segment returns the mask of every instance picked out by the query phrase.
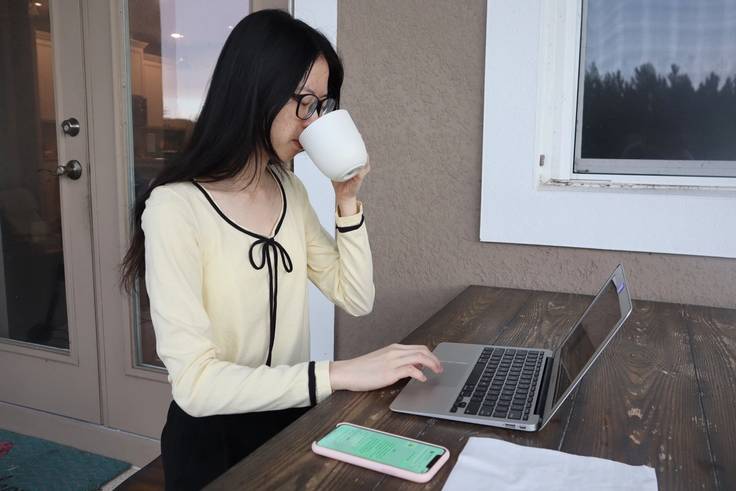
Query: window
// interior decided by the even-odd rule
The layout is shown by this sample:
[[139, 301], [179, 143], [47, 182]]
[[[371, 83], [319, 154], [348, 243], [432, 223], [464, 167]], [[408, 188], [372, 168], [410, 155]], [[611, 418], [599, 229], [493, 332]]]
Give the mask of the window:
[[[679, 22], [690, 10], [719, 2], [649, 0], [653, 10], [636, 0], [605, 3], [601, 0], [487, 0], [480, 237], [482, 241], [736, 258], [736, 229], [732, 226], [736, 210], [736, 180], [719, 171], [706, 174], [703, 169], [733, 169], [736, 157], [727, 136], [708, 146], [708, 155], [695, 147], [697, 133], [706, 130], [691, 121], [683, 121], [687, 144], [694, 159], [677, 160], [660, 158], [674, 146], [661, 145], [663, 153], [641, 152], [634, 158], [623, 159], [620, 144], [618, 154], [595, 146], [596, 140], [614, 139], [617, 126], [606, 128], [594, 127], [592, 133], [578, 135], [577, 121], [595, 126], [593, 112], [620, 108], [603, 108], [600, 99], [585, 107], [585, 86], [579, 91], [580, 65], [591, 67], [593, 59], [600, 78], [620, 70], [622, 80], [630, 80], [635, 69], [649, 61], [670, 88], [671, 63], [661, 68], [650, 53], [679, 46], [676, 38], [645, 27], [664, 15], [671, 2], [673, 11], [666, 28], [675, 32], [701, 31], [706, 38], [722, 31], [709, 25], [707, 29], [688, 24], [678, 31]], [[610, 40], [614, 17], [640, 4], [634, 25], [641, 33], [643, 41], [630, 51], [640, 53], [632, 57]], [[702, 69], [719, 75], [718, 96], [733, 90], [733, 51], [719, 57], [701, 57], [712, 62]], [[687, 73], [696, 94], [701, 81], [685, 57], [677, 56], [677, 82]], [[731, 6], [716, 17], [721, 24], [736, 23]], [[592, 26], [593, 8], [611, 13], [584, 32], [582, 26]], [[669, 162], [691, 171], [690, 175], [665, 169]], [[736, 36], [736, 29], [725, 25], [722, 36], [729, 40]], [[602, 30], [601, 48], [594, 48], [589, 40]], [[631, 173], [627, 161], [651, 167]], [[604, 114], [597, 125], [623, 121]], [[663, 126], [649, 125], [638, 131], [660, 131]], [[652, 172], [651, 165], [663, 167], [670, 175]], [[578, 115], [578, 96], [583, 100], [582, 119]], [[718, 119], [717, 112], [707, 111], [705, 116]], [[683, 39], [680, 43], [690, 50], [692, 42]], [[681, 113], [694, 120], [695, 111]], [[732, 84], [723, 89], [729, 76]], [[589, 102], [595, 93], [588, 90]], [[708, 138], [719, 136], [709, 131]], [[609, 167], [593, 168], [600, 163]], [[588, 42], [581, 50], [581, 40]]]
[[[235, 0], [219, 1], [215, 10], [205, 2], [193, 0], [127, 0], [129, 42], [128, 67], [130, 102], [131, 189], [136, 197], [181, 148], [191, 131], [206, 92], [206, 87], [219, 53], [234, 24], [250, 12], [270, 8], [278, 8], [292, 12], [294, 16], [320, 30], [335, 44], [337, 28], [337, 0]], [[314, 286], [310, 285], [310, 324], [315, 327], [311, 332], [311, 359], [334, 359], [334, 305]], [[305, 154], [296, 156], [296, 173], [308, 189], [313, 206], [326, 230], [334, 230], [334, 191], [331, 185], [308, 160]], [[139, 281], [139, 295], [134, 298], [136, 349], [136, 364], [151, 368], [164, 367], [155, 350], [155, 339], [144, 281]]]
[[[250, 12], [250, 2], [237, 0], [219, 2], [216, 10], [197, 0], [128, 0], [127, 5], [128, 31], [128, 85], [130, 92], [130, 151], [131, 202], [144, 191], [159, 172], [180, 151], [191, 132], [206, 92], [206, 87], [220, 51], [234, 24]], [[134, 299], [134, 306], [137, 316], [135, 329], [136, 343], [136, 364], [154, 368], [164, 368], [156, 352], [154, 332], [145, 282], [141, 277], [138, 283], [138, 294]]]
[[736, 3], [732, 0], [683, 0], [676, 2], [669, 0], [631, 0], [619, 2], [600, 0], [584, 0], [582, 9], [581, 44], [577, 106], [574, 173], [736, 177], [736, 32]]

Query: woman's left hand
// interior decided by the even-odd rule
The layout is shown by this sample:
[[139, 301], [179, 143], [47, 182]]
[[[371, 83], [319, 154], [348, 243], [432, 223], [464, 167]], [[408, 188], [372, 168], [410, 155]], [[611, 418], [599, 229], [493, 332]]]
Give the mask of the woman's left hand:
[[332, 181], [335, 192], [336, 202], [339, 208], [342, 216], [348, 216], [356, 212], [349, 213], [351, 207], [357, 211], [356, 205], [358, 192], [366, 175], [371, 169], [369, 159], [359, 172], [347, 181], [341, 182]]

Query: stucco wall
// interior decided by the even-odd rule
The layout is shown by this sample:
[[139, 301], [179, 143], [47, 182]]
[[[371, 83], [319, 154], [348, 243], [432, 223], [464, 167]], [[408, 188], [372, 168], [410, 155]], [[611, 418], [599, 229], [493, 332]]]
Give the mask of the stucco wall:
[[373, 167], [359, 196], [364, 202], [374, 261], [376, 300], [372, 315], [355, 319], [339, 310], [336, 319], [336, 359], [351, 357], [400, 340], [470, 284], [593, 294], [617, 263], [624, 262], [635, 298], [671, 302], [736, 307], [736, 261], [727, 259], [488, 243], [479, 241], [485, 22], [485, 1], [403, 0], [340, 0], [338, 7], [338, 48], [346, 69], [342, 106], [350, 110], [365, 138]]

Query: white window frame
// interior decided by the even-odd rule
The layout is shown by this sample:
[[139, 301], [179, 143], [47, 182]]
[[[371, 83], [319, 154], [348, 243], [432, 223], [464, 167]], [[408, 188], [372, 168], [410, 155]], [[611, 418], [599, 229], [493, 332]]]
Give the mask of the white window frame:
[[483, 139], [483, 166], [480, 241], [725, 257], [736, 258], [736, 188], [733, 178], [634, 175], [574, 174], [572, 165], [574, 161], [582, 0], [487, 0], [487, 9]]

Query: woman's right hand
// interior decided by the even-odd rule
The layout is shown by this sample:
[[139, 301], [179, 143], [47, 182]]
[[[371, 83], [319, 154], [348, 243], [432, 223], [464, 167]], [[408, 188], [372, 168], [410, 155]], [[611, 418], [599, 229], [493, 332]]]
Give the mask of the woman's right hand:
[[385, 387], [393, 384], [402, 378], [411, 377], [423, 382], [427, 379], [420, 369], [425, 366], [440, 374], [443, 370], [439, 359], [424, 345], [411, 345], [393, 344], [354, 359], [330, 362], [330, 382], [333, 390], [369, 391]]

